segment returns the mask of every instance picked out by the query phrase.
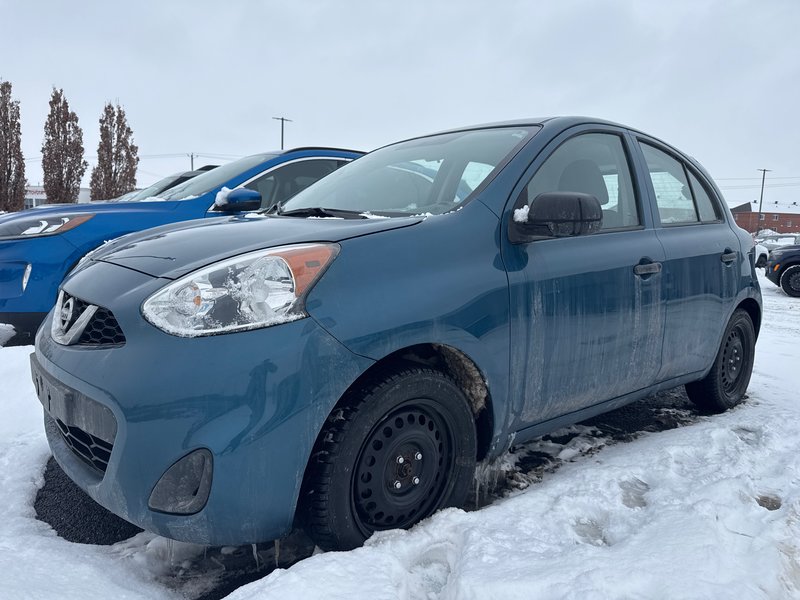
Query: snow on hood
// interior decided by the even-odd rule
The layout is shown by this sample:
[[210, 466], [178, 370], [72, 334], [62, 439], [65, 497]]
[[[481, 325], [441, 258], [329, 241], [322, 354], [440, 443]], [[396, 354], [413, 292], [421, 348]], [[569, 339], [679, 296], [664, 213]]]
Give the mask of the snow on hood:
[[124, 236], [107, 244], [90, 257], [94, 261], [101, 261], [127, 267], [155, 277], [176, 278], [211, 263], [246, 252], [288, 244], [311, 242], [336, 242], [350, 238], [414, 225], [423, 221], [424, 217], [408, 217], [385, 219], [312, 219], [270, 216], [263, 219], [253, 219], [245, 217], [223, 217], [171, 224]]

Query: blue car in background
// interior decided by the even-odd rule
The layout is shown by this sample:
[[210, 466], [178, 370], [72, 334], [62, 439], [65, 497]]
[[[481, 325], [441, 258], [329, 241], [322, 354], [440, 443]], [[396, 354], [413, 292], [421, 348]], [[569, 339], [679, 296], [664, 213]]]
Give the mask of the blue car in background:
[[117, 239], [90, 256], [62, 284], [56, 305], [38, 332], [31, 367], [52, 453], [67, 475], [101, 505], [143, 528], [171, 538], [214, 546], [271, 541], [300, 524], [322, 549], [353, 548], [378, 530], [409, 527], [443, 507], [462, 504], [474, 483], [476, 463], [493, 461], [514, 444], [680, 384], [704, 411], [721, 412], [742, 401], [750, 379], [762, 311], [751, 236], [737, 226], [713, 181], [696, 161], [655, 137], [617, 124], [582, 118], [553, 118], [474, 127], [409, 140], [374, 151], [306, 189], [269, 214], [170, 225]]
[[252, 155], [215, 168], [165, 190], [154, 187], [137, 192], [137, 201], [99, 202], [86, 204], [52, 205], [0, 216], [0, 324], [11, 324], [17, 333], [8, 343], [30, 343], [39, 324], [55, 302], [59, 284], [82, 257], [105, 242], [125, 234], [173, 222], [269, 208], [287, 199], [361, 154], [355, 151], [325, 148], [299, 148], [286, 151]]
[[[194, 177], [217, 167], [219, 165], [208, 165], [196, 170], [181, 172], [168, 176], [145, 188], [131, 191], [117, 198], [107, 200], [110, 202], [138, 202], [157, 196], [170, 188], [174, 187]], [[40, 208], [53, 205], [40, 205]]]

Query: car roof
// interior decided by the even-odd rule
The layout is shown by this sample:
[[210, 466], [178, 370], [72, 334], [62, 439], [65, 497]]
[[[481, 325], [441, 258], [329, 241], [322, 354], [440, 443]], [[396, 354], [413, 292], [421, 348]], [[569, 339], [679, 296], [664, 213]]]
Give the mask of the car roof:
[[295, 152], [308, 151], [320, 151], [324, 152], [327, 151], [346, 152], [351, 153], [364, 154], [365, 152], [361, 150], [348, 149], [336, 147], [318, 146], [302, 146], [280, 151], [278, 151], [278, 154], [287, 154]]

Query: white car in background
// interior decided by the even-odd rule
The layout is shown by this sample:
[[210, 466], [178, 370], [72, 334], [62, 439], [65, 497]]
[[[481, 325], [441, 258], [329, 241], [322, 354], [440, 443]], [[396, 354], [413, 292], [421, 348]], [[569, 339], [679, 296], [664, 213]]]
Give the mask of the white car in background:
[[756, 267], [762, 268], [766, 267], [767, 261], [768, 261], [769, 251], [765, 246], [757, 242], [754, 246], [755, 254], [754, 258]]
[[800, 244], [800, 235], [792, 234], [779, 234], [775, 235], [758, 236], [755, 240], [756, 244], [764, 246], [770, 252], [778, 248], [786, 246]]

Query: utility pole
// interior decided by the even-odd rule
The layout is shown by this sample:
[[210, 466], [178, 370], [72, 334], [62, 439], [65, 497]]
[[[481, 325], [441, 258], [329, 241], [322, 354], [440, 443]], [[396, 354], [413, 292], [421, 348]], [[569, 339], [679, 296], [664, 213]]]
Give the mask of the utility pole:
[[757, 169], [762, 172], [762, 177], [760, 199], [759, 204], [758, 219], [756, 229], [757, 234], [761, 229], [761, 223], [762, 213], [763, 199], [765, 180], [766, 172], [771, 171], [770, 169], [763, 169]]
[[281, 150], [285, 149], [284, 148], [284, 128], [285, 122], [292, 122], [292, 120], [284, 117], [271, 117], [275, 120], [279, 120], [281, 123]]
[[194, 171], [194, 159], [196, 155], [195, 153], [189, 153], [188, 155], [190, 159], [190, 170]]

